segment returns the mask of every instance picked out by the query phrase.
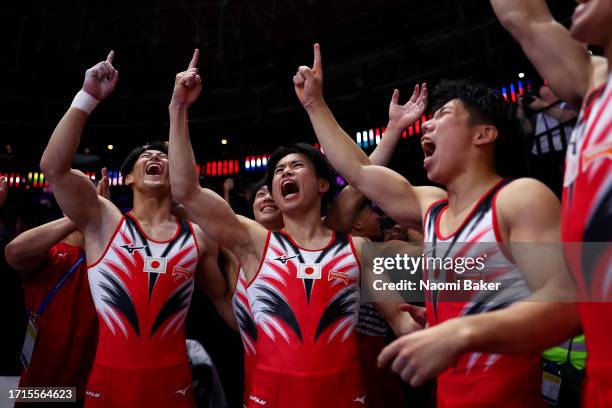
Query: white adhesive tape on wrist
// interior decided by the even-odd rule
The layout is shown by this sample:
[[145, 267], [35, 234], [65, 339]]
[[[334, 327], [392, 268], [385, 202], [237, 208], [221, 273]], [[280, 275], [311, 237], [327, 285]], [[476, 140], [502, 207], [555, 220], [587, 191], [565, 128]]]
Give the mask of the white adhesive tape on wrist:
[[72, 102], [71, 107], [79, 109], [89, 114], [90, 114], [97, 105], [99, 101], [91, 95], [83, 90], [80, 90], [76, 95]]

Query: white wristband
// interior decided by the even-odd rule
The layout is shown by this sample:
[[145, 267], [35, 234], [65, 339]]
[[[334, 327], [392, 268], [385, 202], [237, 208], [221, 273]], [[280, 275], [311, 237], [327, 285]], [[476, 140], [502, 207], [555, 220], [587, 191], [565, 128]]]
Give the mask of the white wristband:
[[89, 114], [92, 112], [99, 102], [98, 100], [84, 90], [80, 90], [76, 95], [73, 100], [71, 106], [72, 107], [79, 109]]

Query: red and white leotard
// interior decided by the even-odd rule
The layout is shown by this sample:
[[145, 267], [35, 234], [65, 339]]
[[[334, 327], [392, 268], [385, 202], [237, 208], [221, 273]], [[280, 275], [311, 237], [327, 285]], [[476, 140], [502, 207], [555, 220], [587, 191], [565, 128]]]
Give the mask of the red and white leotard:
[[[612, 407], [612, 326], [609, 321], [612, 311], [612, 248], [609, 244], [612, 238], [612, 75], [607, 83], [592, 92], [585, 100], [567, 150], [562, 205], [562, 233], [567, 259], [584, 301], [579, 306], [588, 354], [586, 369], [586, 387], [583, 393], [585, 407]], [[572, 244], [581, 242], [598, 244]]]
[[258, 336], [258, 330], [255, 323], [247, 291], [246, 292], [247, 280], [245, 274], [244, 269], [240, 268], [237, 282], [232, 300], [232, 305], [243, 344], [244, 356], [244, 399], [247, 400], [250, 394], [249, 390], [247, 387], [251, 382], [251, 373], [255, 363], [256, 352], [255, 347]]
[[91, 406], [146, 406], [150, 407], [175, 406], [193, 406], [193, 396], [191, 392], [191, 377], [185, 343], [185, 321], [194, 287], [194, 276], [199, 257], [199, 251], [192, 227], [187, 221], [178, 221], [175, 235], [167, 241], [156, 241], [146, 236], [135, 218], [128, 213], [121, 220], [104, 253], [98, 261], [88, 267], [90, 288], [99, 319], [99, 338], [95, 361], [86, 392], [86, 405]]
[[[430, 327], [452, 318], [487, 312], [507, 307], [530, 293], [525, 281], [516, 265], [505, 255], [497, 225], [495, 203], [497, 194], [509, 181], [503, 180], [488, 191], [479, 201], [460, 227], [449, 236], [443, 236], [440, 230], [440, 217], [448, 207], [447, 198], [433, 203], [427, 211], [424, 222], [424, 253], [433, 258], [481, 257], [486, 258], [484, 270], [464, 271], [460, 274], [454, 271], [444, 271], [424, 269], [423, 273], [429, 282], [444, 283], [457, 282], [459, 275], [463, 279], [501, 283], [500, 290], [490, 291], [427, 291], [426, 296], [427, 317]], [[472, 352], [461, 356], [455, 364], [438, 376], [438, 407], [522, 408], [544, 406], [540, 395], [541, 381], [540, 355], [505, 355], [488, 353]]]
[[[355, 329], [360, 301], [360, 268], [350, 235], [334, 232], [328, 245], [318, 250], [308, 250], [297, 245], [289, 235], [283, 232], [269, 232], [260, 268], [255, 278], [245, 287], [246, 297], [240, 288], [236, 295], [249, 303], [255, 327], [244, 329], [239, 315], [246, 353], [255, 353], [249, 383], [245, 385], [245, 406], [252, 407], [280, 408], [285, 407], [357, 407], [365, 405], [365, 395], [358, 360], [358, 347]], [[251, 337], [250, 332], [256, 333], [256, 338]]]

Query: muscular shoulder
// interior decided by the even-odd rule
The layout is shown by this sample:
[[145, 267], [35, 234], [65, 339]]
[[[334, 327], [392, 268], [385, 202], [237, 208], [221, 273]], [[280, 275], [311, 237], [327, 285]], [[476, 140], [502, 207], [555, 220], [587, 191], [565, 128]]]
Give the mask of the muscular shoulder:
[[591, 65], [592, 71], [591, 78], [588, 89], [587, 94], [583, 96], [586, 98], [590, 92], [603, 85], [608, 81], [608, 74], [609, 72], [607, 59], [599, 56], [592, 56], [591, 59]]
[[560, 224], [560, 202], [551, 190], [541, 182], [532, 178], [520, 178], [509, 183], [497, 193], [495, 205], [502, 236], [511, 240], [519, 236], [524, 239], [529, 239], [543, 232], [557, 229]]
[[524, 177], [514, 180], [499, 190], [497, 200], [498, 210], [511, 206], [528, 206], [531, 208], [542, 206], [548, 206], [553, 201], [558, 203], [558, 200], [551, 190], [544, 184], [537, 179]]
[[355, 250], [358, 255], [361, 251], [365, 243], [369, 243], [372, 241], [368, 239], [363, 237], [356, 236], [350, 235]]
[[206, 256], [212, 254], [216, 254], [218, 251], [218, 247], [215, 241], [208, 237], [199, 225], [186, 221], [190, 225], [192, 230], [200, 252], [200, 256]]
[[420, 186], [415, 188], [417, 192], [421, 209], [421, 215], [423, 220], [426, 214], [426, 213], [432, 204], [441, 200], [448, 198], [447, 192], [440, 188], [432, 186]]

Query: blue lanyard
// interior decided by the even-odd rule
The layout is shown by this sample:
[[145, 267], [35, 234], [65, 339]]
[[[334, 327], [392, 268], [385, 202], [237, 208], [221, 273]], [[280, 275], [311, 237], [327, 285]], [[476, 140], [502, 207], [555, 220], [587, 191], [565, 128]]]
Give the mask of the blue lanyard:
[[40, 305], [35, 313], [29, 313], [31, 318], [35, 320], [42, 314], [54, 296], [57, 292], [64, 284], [68, 279], [79, 267], [83, 263], [84, 259], [84, 254], [81, 254], [77, 260], [70, 268], [62, 277], [59, 281], [52, 289], [48, 294]]

